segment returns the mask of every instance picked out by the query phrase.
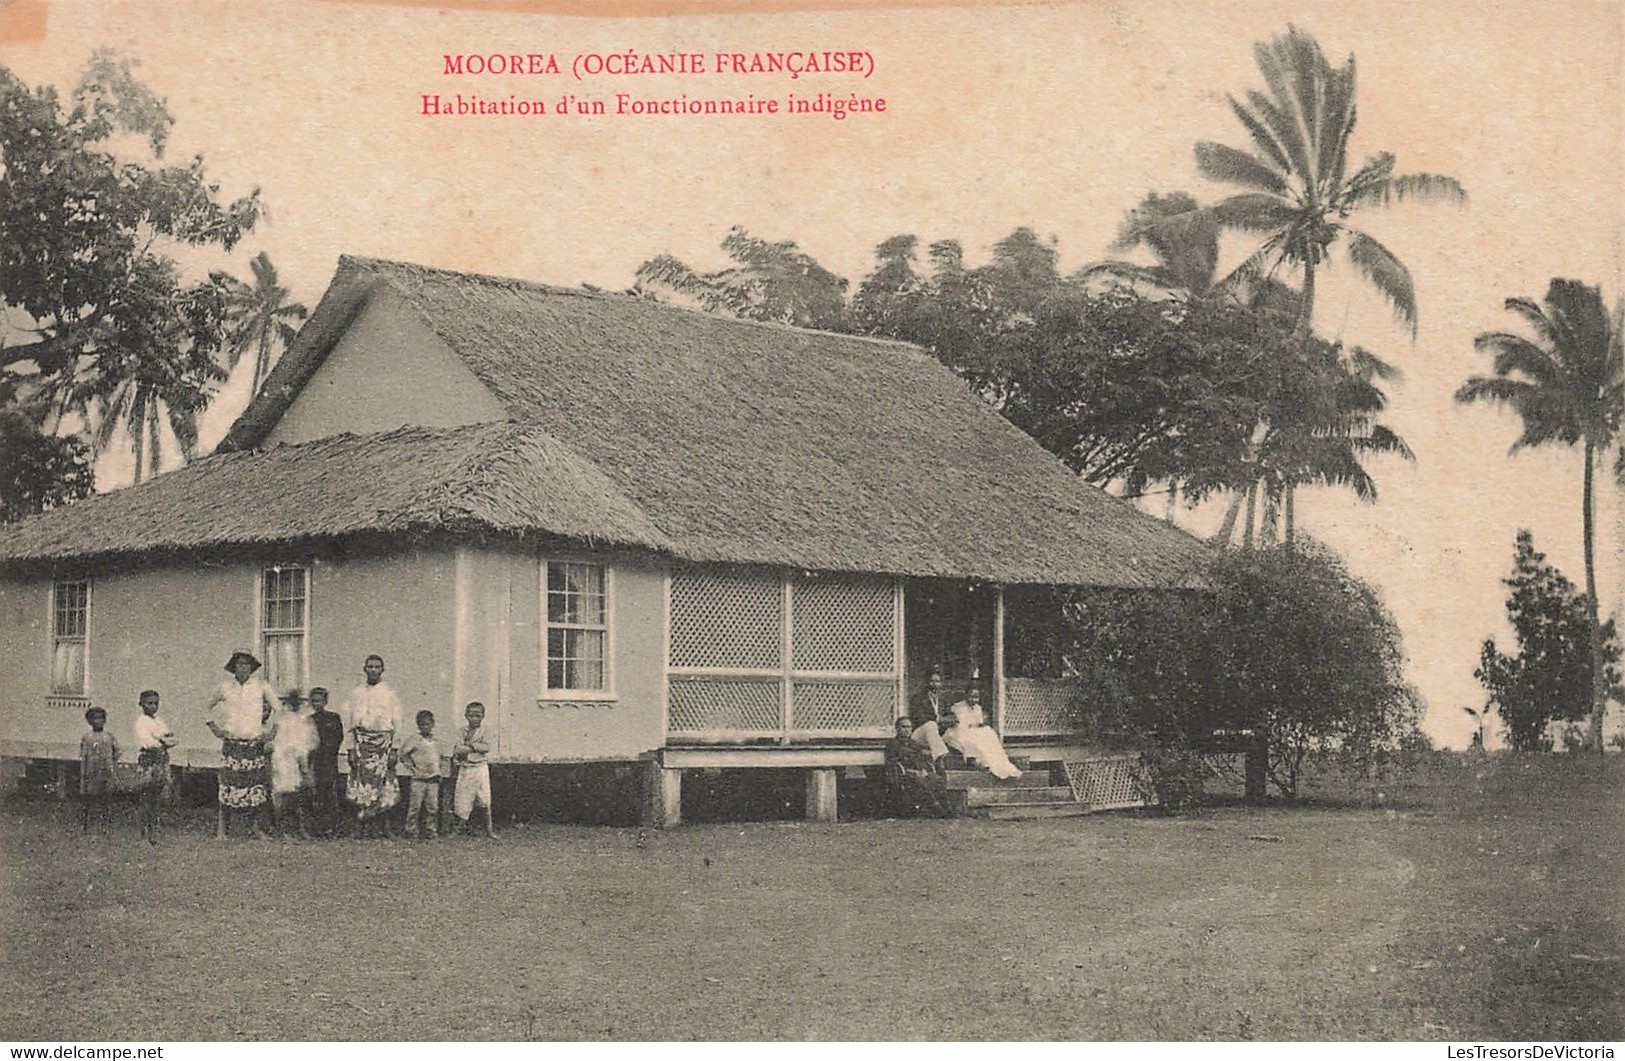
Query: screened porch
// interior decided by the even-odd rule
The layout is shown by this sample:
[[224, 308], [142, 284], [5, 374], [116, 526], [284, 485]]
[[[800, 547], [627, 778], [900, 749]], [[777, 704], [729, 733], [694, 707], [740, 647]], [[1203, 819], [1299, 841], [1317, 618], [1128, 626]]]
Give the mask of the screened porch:
[[1038, 648], [1050, 597], [1040, 592], [958, 581], [697, 566], [673, 571], [667, 594], [666, 733], [670, 745], [744, 745], [871, 744], [889, 737], [912, 699], [921, 695], [931, 668], [944, 675], [944, 706], [957, 701], [972, 682], [983, 687], [989, 721], [1008, 739], [1075, 739], [1085, 734], [1087, 698], [1078, 680], [1065, 677], [1057, 657]]

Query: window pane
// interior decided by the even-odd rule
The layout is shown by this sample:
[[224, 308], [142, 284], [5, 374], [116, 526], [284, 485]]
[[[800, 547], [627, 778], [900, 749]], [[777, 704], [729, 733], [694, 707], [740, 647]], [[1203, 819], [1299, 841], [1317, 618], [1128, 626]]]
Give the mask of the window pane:
[[88, 585], [84, 581], [56, 582], [54, 589], [54, 635], [60, 637], [84, 637], [86, 624]]
[[304, 638], [302, 634], [279, 634], [266, 636], [263, 641], [263, 652], [266, 669], [266, 679], [280, 695], [300, 687], [302, 683], [304, 667]]
[[554, 689], [567, 688], [564, 679], [564, 661], [550, 659], [548, 665], [548, 687]]
[[83, 641], [58, 641], [53, 646], [51, 684], [52, 692], [61, 695], [82, 695], [85, 690], [85, 645]]

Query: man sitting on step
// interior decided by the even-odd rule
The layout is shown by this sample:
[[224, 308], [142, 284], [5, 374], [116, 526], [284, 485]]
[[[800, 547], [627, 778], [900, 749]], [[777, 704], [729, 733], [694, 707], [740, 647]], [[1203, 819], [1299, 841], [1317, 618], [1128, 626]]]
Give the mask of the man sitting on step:
[[894, 811], [899, 817], [922, 816], [941, 817], [946, 815], [945, 794], [942, 783], [929, 752], [914, 739], [914, 725], [910, 718], [897, 718], [895, 735], [887, 744], [885, 752], [885, 775], [889, 797]]
[[930, 756], [936, 769], [940, 772], [949, 750], [941, 735], [939, 727], [943, 709], [941, 693], [943, 682], [941, 669], [933, 666], [929, 672], [925, 692], [911, 704], [910, 720], [913, 726], [911, 736], [915, 743], [929, 750]]
[[980, 704], [981, 690], [972, 684], [966, 691], [965, 699], [955, 704], [950, 710], [943, 724], [942, 738], [947, 746], [960, 752], [967, 759], [986, 768], [998, 778], [1005, 779], [1018, 777], [1023, 772], [1009, 760], [995, 731], [986, 724]]

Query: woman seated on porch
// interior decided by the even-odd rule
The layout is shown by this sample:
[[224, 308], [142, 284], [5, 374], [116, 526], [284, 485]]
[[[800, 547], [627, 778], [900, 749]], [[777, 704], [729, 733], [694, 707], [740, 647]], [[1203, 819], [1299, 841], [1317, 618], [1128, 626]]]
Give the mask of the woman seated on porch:
[[982, 765], [997, 777], [1004, 779], [1017, 777], [1023, 772], [1009, 760], [995, 731], [986, 724], [980, 704], [981, 690], [974, 684], [967, 689], [965, 698], [950, 708], [942, 727], [942, 738], [948, 746], [960, 752], [966, 759]]

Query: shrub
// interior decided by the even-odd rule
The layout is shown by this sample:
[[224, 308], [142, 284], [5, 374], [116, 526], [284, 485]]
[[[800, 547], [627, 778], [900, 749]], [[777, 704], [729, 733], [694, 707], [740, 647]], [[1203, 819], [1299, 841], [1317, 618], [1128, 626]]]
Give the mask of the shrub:
[[1066, 602], [1063, 657], [1088, 688], [1094, 715], [1086, 723], [1103, 744], [1137, 748], [1148, 754], [1147, 770], [1179, 800], [1183, 791], [1199, 792], [1203, 769], [1196, 751], [1216, 731], [1261, 730], [1268, 738], [1268, 779], [1280, 792], [1295, 796], [1304, 760], [1311, 751], [1336, 751], [1361, 772], [1370, 772], [1375, 753], [1418, 741], [1419, 700], [1402, 675], [1404, 659], [1399, 629], [1374, 589], [1353, 576], [1331, 551], [1308, 542], [1297, 548], [1225, 553], [1211, 569], [1212, 590], [1204, 593], [1079, 593]]

